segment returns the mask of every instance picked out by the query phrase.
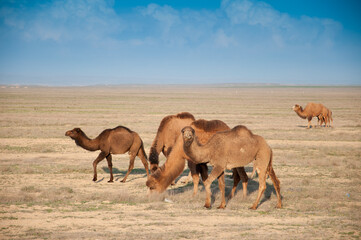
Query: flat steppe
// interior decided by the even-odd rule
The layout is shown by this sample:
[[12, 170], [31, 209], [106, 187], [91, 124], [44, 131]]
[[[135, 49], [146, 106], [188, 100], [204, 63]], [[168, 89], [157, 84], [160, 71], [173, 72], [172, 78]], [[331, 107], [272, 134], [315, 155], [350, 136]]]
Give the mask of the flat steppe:
[[[249, 87], [225, 86], [121, 86], [71, 87], [0, 87], [0, 239], [324, 239], [361, 239], [361, 87]], [[98, 165], [98, 182], [92, 182], [92, 162], [99, 152], [89, 152], [75, 145], [74, 141], [64, 135], [66, 131], [80, 126], [89, 137], [94, 138], [104, 129], [122, 125], [138, 132], [143, 140], [147, 154], [162, 117], [187, 110], [198, 119], [220, 119], [231, 127], [241, 124], [265, 138], [274, 151], [273, 165], [276, 173], [281, 182], [281, 192], [283, 199], [283, 209], [275, 209], [276, 197], [271, 180], [267, 178], [267, 189], [258, 210], [248, 210], [257, 195], [258, 183], [257, 177], [249, 181], [248, 197], [243, 200], [241, 183], [234, 198], [228, 201], [226, 210], [217, 209], [220, 199], [217, 182], [212, 185], [213, 201], [211, 210], [203, 208], [205, 193], [202, 184], [198, 196], [192, 197], [192, 183], [185, 184], [179, 183], [168, 188], [164, 199], [147, 197], [146, 174], [140, 160], [136, 159], [135, 167], [125, 184], [120, 182], [128, 167], [128, 155], [113, 155], [115, 183], [108, 183], [109, 173], [105, 160]], [[334, 121], [332, 128], [319, 127], [306, 129], [307, 120], [299, 118], [291, 108], [295, 103], [305, 106], [307, 102], [320, 102], [332, 110]], [[231, 173], [226, 171], [226, 194], [230, 192], [233, 183]], [[246, 171], [250, 175], [253, 165], [246, 166]], [[181, 177], [187, 175], [189, 171], [186, 167]], [[166, 159], [161, 155], [161, 165]]]

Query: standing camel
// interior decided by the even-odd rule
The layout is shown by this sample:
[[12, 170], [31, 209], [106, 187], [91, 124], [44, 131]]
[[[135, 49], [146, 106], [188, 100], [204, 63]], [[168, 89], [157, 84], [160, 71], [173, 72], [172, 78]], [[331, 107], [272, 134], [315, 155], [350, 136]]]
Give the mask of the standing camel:
[[158, 169], [159, 161], [159, 156], [160, 152], [164, 152], [163, 153], [166, 158], [170, 153], [177, 138], [180, 135], [182, 127], [189, 126], [195, 119], [193, 115], [187, 112], [182, 112], [175, 115], [170, 115], [163, 118], [158, 128], [157, 134], [153, 141], [152, 145], [150, 149], [149, 157], [150, 167], [151, 173]]
[[91, 139], [87, 137], [85, 133], [79, 128], [75, 128], [66, 132], [64, 136], [68, 136], [74, 140], [77, 145], [87, 150], [91, 151], [95, 151], [99, 150], [101, 151], [97, 158], [93, 162], [93, 166], [94, 174], [93, 181], [97, 181], [97, 164], [105, 158], [107, 159], [109, 169], [110, 173], [110, 180], [107, 182], [113, 182], [112, 161], [112, 154], [123, 154], [127, 152], [130, 156], [129, 168], [125, 176], [120, 182], [125, 182], [128, 176], [132, 170], [134, 166], [134, 162], [136, 155], [140, 158], [145, 168], [147, 176], [149, 176], [147, 157], [145, 152], [143, 143], [139, 135], [135, 132], [127, 128], [122, 126], [117, 127], [112, 129], [107, 129], [100, 133], [95, 139]]
[[[171, 152], [163, 166], [162, 166], [149, 176], [146, 184], [150, 189], [151, 191], [162, 192], [183, 172], [185, 165], [185, 160], [188, 160], [188, 165], [191, 171], [194, 186], [193, 191], [193, 195], [197, 195], [199, 180], [199, 171], [201, 174], [203, 182], [208, 178], [208, 169], [205, 163], [196, 165], [193, 161], [190, 161], [190, 157], [186, 155], [183, 149], [183, 142], [181, 134], [177, 140]], [[191, 125], [195, 130], [199, 141], [204, 144], [217, 132], [228, 130], [230, 129], [225, 123], [219, 120], [215, 120], [209, 121], [201, 119], [193, 122]], [[247, 194], [248, 177], [243, 167], [238, 169], [240, 170], [233, 169], [234, 184], [230, 196], [232, 198], [240, 180], [242, 180], [244, 198]], [[219, 208], [225, 208], [225, 188], [224, 173], [219, 179], [219, 187], [222, 194], [222, 202]]]
[[332, 115], [332, 111], [325, 107], [325, 109], [318, 117], [318, 122], [320, 122], [319, 126], [320, 125], [321, 127], [323, 123], [325, 123], [325, 127], [332, 127], [333, 121]]
[[214, 168], [207, 179], [204, 183], [206, 192], [206, 196], [205, 207], [209, 208], [211, 205], [211, 192], [210, 187], [212, 182], [218, 177], [227, 169], [242, 167], [253, 161], [259, 177], [259, 188], [258, 195], [251, 209], [256, 209], [260, 200], [260, 199], [266, 188], [266, 178], [268, 174], [271, 178], [275, 188], [278, 200], [277, 207], [281, 208], [280, 182], [276, 176], [272, 166], [272, 150], [261, 136], [255, 135], [249, 130], [245, 126], [239, 125], [230, 130], [216, 133], [206, 144], [201, 145], [195, 134], [195, 130], [191, 127], [185, 127], [182, 131], [183, 143], [184, 152], [196, 163], [210, 163]]
[[329, 122], [328, 117], [329, 113], [328, 112], [329, 110], [322, 104], [314, 103], [310, 102], [312, 103], [308, 103], [304, 109], [299, 105], [298, 104], [294, 105], [292, 109], [296, 112], [298, 116], [304, 119], [306, 119], [308, 120], [308, 124], [307, 128], [310, 128], [311, 126], [311, 121], [313, 117], [317, 117], [318, 119], [318, 123], [321, 119], [321, 126], [322, 124], [322, 118], [320, 117], [321, 115], [324, 119], [325, 117], [325, 122]]

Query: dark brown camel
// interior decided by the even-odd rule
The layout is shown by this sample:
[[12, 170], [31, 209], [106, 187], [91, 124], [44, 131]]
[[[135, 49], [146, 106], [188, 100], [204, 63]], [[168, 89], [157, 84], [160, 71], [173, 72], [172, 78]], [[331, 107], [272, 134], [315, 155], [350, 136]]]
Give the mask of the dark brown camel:
[[197, 138], [195, 131], [192, 127], [185, 127], [182, 131], [183, 143], [184, 152], [189, 156], [191, 160], [198, 164], [201, 163], [210, 163], [213, 167], [212, 171], [204, 183], [206, 191], [206, 196], [205, 207], [209, 208], [211, 205], [211, 193], [210, 186], [213, 181], [224, 173], [225, 169], [237, 168], [242, 167], [253, 161], [259, 177], [259, 188], [258, 195], [251, 209], [256, 209], [260, 200], [260, 199], [266, 188], [266, 178], [268, 174], [273, 181], [278, 200], [277, 207], [281, 209], [282, 203], [281, 204], [280, 183], [276, 176], [272, 166], [272, 150], [261, 136], [255, 135], [249, 130], [245, 126], [239, 125], [230, 130], [216, 133], [213, 136], [206, 144], [202, 145]]
[[[195, 165], [185, 153], [184, 154], [182, 137], [180, 134], [171, 152], [163, 166], [149, 176], [146, 184], [150, 189], [152, 191], [161, 192], [165, 191], [170, 184], [183, 172], [185, 164], [185, 160], [188, 160], [188, 164], [193, 178], [194, 189], [193, 193], [194, 195], [198, 192], [199, 176], [199, 171], [201, 174], [203, 182], [208, 178], [208, 169], [206, 164], [200, 165], [202, 164]], [[195, 130], [199, 140], [202, 143], [206, 143], [215, 133], [220, 131], [229, 130], [229, 127], [224, 122], [217, 120], [209, 121], [201, 119], [193, 122], [191, 125]], [[235, 168], [233, 171], [234, 175], [234, 185], [230, 197], [232, 197], [240, 180], [243, 182], [243, 195], [247, 196], [247, 189], [248, 177], [243, 167], [241, 167], [238, 172]], [[219, 187], [222, 193], [222, 202], [219, 208], [225, 208], [225, 188], [224, 173], [219, 179]]]
[[100, 150], [100, 153], [93, 163], [94, 174], [93, 181], [97, 181], [97, 164], [105, 158], [107, 159], [109, 169], [110, 173], [110, 180], [107, 182], [113, 182], [112, 161], [112, 154], [123, 154], [127, 152], [130, 156], [130, 161], [128, 170], [125, 176], [121, 182], [125, 182], [128, 176], [132, 170], [134, 166], [134, 162], [136, 155], [140, 158], [145, 168], [147, 176], [149, 176], [147, 157], [145, 152], [143, 143], [139, 135], [135, 132], [127, 128], [122, 126], [117, 127], [112, 129], [107, 129], [100, 133], [99, 136], [94, 139], [88, 138], [84, 132], [79, 128], [75, 128], [66, 132], [65, 135], [73, 139], [77, 145], [87, 150], [91, 151], [95, 151]]
[[151, 173], [158, 169], [159, 161], [159, 156], [160, 152], [164, 152], [163, 153], [166, 158], [170, 153], [176, 140], [180, 134], [183, 127], [188, 126], [192, 123], [195, 119], [193, 115], [187, 112], [182, 112], [175, 115], [170, 115], [163, 118], [158, 128], [157, 134], [153, 141], [152, 145], [150, 149], [149, 157], [150, 167]]

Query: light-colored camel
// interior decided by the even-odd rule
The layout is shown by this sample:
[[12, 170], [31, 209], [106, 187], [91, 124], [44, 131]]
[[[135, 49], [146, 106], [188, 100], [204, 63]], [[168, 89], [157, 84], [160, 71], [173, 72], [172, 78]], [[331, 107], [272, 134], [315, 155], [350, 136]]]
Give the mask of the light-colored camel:
[[278, 200], [277, 207], [281, 209], [282, 203], [281, 204], [280, 183], [276, 176], [272, 166], [272, 150], [261, 136], [255, 135], [249, 130], [245, 126], [239, 125], [230, 130], [216, 133], [213, 136], [206, 144], [201, 145], [192, 127], [185, 127], [182, 131], [183, 143], [184, 152], [189, 156], [191, 160], [198, 164], [207, 162], [213, 166], [213, 169], [206, 181], [204, 182], [206, 193], [205, 207], [209, 208], [211, 205], [211, 191], [210, 187], [212, 182], [218, 177], [227, 169], [242, 167], [253, 161], [259, 177], [259, 188], [258, 195], [251, 209], [256, 209], [260, 200], [260, 199], [266, 188], [266, 179], [268, 175], [271, 177], [275, 188]]
[[159, 155], [161, 151], [165, 155], [163, 156], [168, 157], [178, 137], [181, 133], [181, 129], [186, 126], [189, 126], [195, 119], [193, 115], [187, 112], [182, 112], [175, 115], [170, 115], [163, 118], [158, 128], [157, 134], [153, 141], [149, 154], [150, 169], [152, 173], [158, 168], [159, 162]]
[[309, 103], [308, 103], [304, 109], [299, 105], [298, 104], [294, 105], [292, 109], [296, 112], [298, 116], [304, 119], [306, 119], [308, 120], [308, 124], [307, 128], [310, 128], [311, 126], [311, 121], [313, 117], [317, 117], [318, 118], [318, 122], [322, 122], [322, 118], [323, 116], [327, 122], [328, 112], [329, 111], [323, 104], [315, 103], [311, 103], [313, 102]]
[[[188, 165], [192, 173], [194, 187], [193, 194], [197, 194], [199, 182], [199, 171], [204, 182], [208, 176], [207, 172], [207, 168], [205, 164], [201, 165], [202, 164], [195, 165], [184, 152], [183, 147], [183, 140], [180, 134], [171, 152], [163, 166], [149, 176], [146, 184], [150, 189], [152, 191], [161, 192], [165, 191], [170, 184], [183, 172], [185, 165], [185, 160], [188, 160]], [[190, 125], [194, 128], [200, 142], [205, 144], [216, 132], [224, 131], [230, 129], [224, 122], [217, 120], [208, 121], [201, 119], [194, 122]], [[240, 180], [242, 180], [243, 188], [243, 195], [246, 196], [247, 192], [248, 177], [243, 167], [242, 166], [239, 170], [233, 169], [234, 185], [231, 192], [230, 197], [232, 197]], [[220, 208], [225, 208], [225, 186], [224, 175], [223, 173], [219, 180], [219, 186], [222, 193], [222, 201]], [[196, 168], [203, 168], [200, 170], [196, 171]]]
[[136, 155], [140, 158], [145, 168], [147, 176], [149, 176], [147, 157], [145, 152], [143, 143], [139, 135], [135, 132], [127, 128], [122, 126], [117, 127], [112, 129], [107, 129], [100, 133], [95, 139], [91, 139], [87, 137], [85, 133], [79, 128], [75, 128], [66, 132], [65, 135], [73, 139], [77, 145], [87, 150], [91, 151], [95, 151], [99, 150], [101, 151], [97, 158], [93, 162], [93, 168], [94, 172], [93, 181], [97, 181], [97, 164], [105, 158], [107, 159], [109, 169], [110, 173], [110, 180], [107, 182], [113, 182], [112, 161], [112, 154], [123, 154], [127, 152], [130, 156], [129, 168], [125, 176], [121, 182], [125, 182], [128, 176], [132, 170], [134, 166], [134, 162]]

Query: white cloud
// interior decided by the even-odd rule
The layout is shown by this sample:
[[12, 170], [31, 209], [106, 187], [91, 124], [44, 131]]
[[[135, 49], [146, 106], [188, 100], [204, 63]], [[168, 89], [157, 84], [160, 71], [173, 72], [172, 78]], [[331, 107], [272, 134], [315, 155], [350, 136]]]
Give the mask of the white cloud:
[[215, 34], [215, 41], [216, 45], [222, 47], [227, 47], [234, 46], [238, 43], [234, 40], [234, 38], [227, 35], [225, 33], [222, 29], [219, 29]]
[[266, 33], [269, 31], [269, 37], [259, 41], [272, 40], [277, 46], [282, 47], [286, 45], [297, 46], [305, 46], [313, 44], [317, 44], [332, 43], [335, 36], [342, 28], [341, 24], [330, 19], [323, 19], [313, 18], [305, 16], [298, 19], [292, 17], [287, 14], [279, 12], [270, 5], [261, 1], [240, 0], [234, 1], [224, 0], [221, 5], [222, 9], [226, 14], [235, 30], [242, 30], [243, 27], [248, 26], [253, 26], [261, 32]]
[[80, 40], [97, 41], [112, 34], [120, 33], [123, 30], [122, 21], [113, 9], [111, 4], [107, 1], [69, 0], [64, 1], [56, 1], [40, 5], [36, 8], [29, 10], [21, 8], [12, 8], [2, 9], [1, 16], [4, 20], [5, 25], [16, 30], [24, 37], [28, 40], [35, 40], [63, 42], [75, 40]]

